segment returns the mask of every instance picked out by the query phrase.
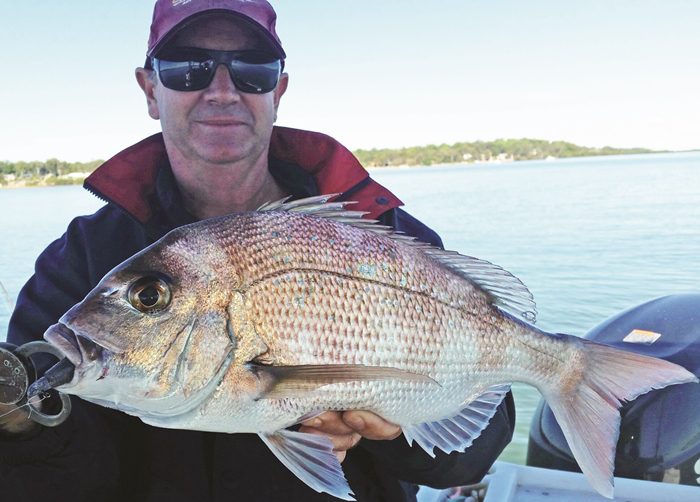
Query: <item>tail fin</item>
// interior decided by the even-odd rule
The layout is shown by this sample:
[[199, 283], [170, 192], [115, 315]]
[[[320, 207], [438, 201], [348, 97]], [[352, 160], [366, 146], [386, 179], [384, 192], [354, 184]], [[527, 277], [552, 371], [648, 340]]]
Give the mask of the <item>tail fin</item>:
[[569, 374], [562, 378], [562, 385], [557, 388], [541, 389], [557, 420], [577, 462], [593, 487], [605, 497], [613, 498], [613, 477], [615, 450], [619, 434], [620, 416], [618, 410], [623, 400], [628, 401], [653, 389], [659, 389], [669, 385], [699, 381], [694, 375], [680, 366], [661, 359], [645, 356], [574, 337], [568, 337], [583, 364], [578, 369], [578, 381], [572, 381]]

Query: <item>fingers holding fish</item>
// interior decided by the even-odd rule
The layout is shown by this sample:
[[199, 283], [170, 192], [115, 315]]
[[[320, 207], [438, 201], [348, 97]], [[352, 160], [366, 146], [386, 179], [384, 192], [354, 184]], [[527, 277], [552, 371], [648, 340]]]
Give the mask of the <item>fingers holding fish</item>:
[[[22, 405], [10, 404], [0, 404], [0, 435], [3, 431], [15, 434], [19, 434], [26, 433], [38, 427], [38, 424], [30, 419], [31, 411], [26, 402]], [[37, 396], [30, 399], [35, 409], [41, 409], [41, 401]]]
[[13, 404], [0, 404], [0, 432], [4, 430], [11, 433], [18, 433], [22, 432], [27, 428], [35, 424], [29, 420], [29, 413], [27, 410], [20, 408]]
[[363, 437], [373, 440], [391, 440], [396, 438], [401, 434], [402, 430], [399, 426], [385, 420], [381, 417], [369, 411], [354, 410], [345, 412], [341, 416], [344, 423], [350, 428], [358, 433]]
[[341, 463], [345, 458], [347, 450], [354, 448], [361, 438], [361, 435], [343, 422], [340, 412], [329, 411], [305, 422], [299, 430], [301, 432], [324, 435], [330, 439], [333, 445], [334, 453]]
[[302, 425], [308, 427], [316, 429], [328, 434], [343, 435], [354, 433], [355, 431], [341, 419], [342, 412], [334, 411], [327, 411], [317, 416], [301, 423]]

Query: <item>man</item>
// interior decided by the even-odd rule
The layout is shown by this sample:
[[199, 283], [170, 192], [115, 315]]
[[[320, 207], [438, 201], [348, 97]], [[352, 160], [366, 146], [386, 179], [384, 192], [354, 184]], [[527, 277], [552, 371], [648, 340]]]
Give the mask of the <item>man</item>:
[[[399, 208], [399, 199], [372, 180], [348, 151], [326, 135], [272, 126], [289, 76], [282, 72], [285, 54], [275, 29], [276, 14], [265, 0], [156, 1], [145, 67], [136, 69], [136, 78], [145, 95], [150, 116], [160, 121], [163, 131], [117, 154], [86, 180], [85, 187], [109, 203], [94, 215], [75, 219], [63, 237], [51, 244], [37, 260], [35, 274], [21, 292], [10, 325], [8, 340], [18, 345], [37, 338], [69, 308], [80, 300], [111, 268], [181, 224], [236, 211], [252, 210], [266, 202], [288, 196], [298, 198], [325, 193], [340, 193], [341, 199], [358, 201], [358, 207], [384, 223], [436, 245], [442, 245], [434, 233]], [[57, 428], [43, 428], [28, 420], [26, 410], [0, 409], [0, 431], [0, 488], [4, 500], [169, 500], [334, 500], [330, 495], [313, 492], [274, 458], [256, 435], [232, 435], [160, 429], [148, 426], [132, 417], [73, 398], [74, 408], [69, 420]], [[510, 439], [515, 418], [510, 394], [482, 435], [466, 453], [430, 457], [418, 447], [409, 448], [398, 427], [366, 411], [328, 412], [302, 425], [301, 430], [329, 436], [357, 500], [415, 500], [415, 483], [448, 486], [479, 480]]]

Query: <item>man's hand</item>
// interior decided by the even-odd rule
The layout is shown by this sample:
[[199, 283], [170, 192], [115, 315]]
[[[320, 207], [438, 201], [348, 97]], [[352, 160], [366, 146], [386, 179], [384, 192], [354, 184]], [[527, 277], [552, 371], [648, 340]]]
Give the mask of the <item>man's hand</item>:
[[344, 460], [348, 450], [356, 445], [362, 437], [374, 440], [393, 440], [401, 434], [401, 427], [386, 421], [374, 413], [366, 411], [355, 411], [337, 412], [329, 411], [302, 423], [301, 432], [326, 435], [333, 443], [334, 451], [340, 462]]
[[8, 433], [19, 434], [27, 432], [37, 426], [37, 424], [29, 419], [29, 411], [26, 407], [20, 408], [14, 405], [10, 405], [0, 404], [0, 429]]

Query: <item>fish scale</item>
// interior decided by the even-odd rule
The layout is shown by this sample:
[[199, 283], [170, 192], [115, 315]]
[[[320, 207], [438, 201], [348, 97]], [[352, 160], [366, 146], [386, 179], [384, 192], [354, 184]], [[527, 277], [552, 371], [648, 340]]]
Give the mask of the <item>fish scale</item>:
[[[468, 282], [455, 280], [451, 271], [439, 268], [422, 269], [415, 264], [414, 248], [388, 245], [380, 236], [359, 231], [355, 228], [323, 221], [320, 229], [310, 225], [318, 220], [281, 213], [264, 221], [273, 240], [266, 242], [265, 255], [248, 270], [247, 282], [255, 284], [246, 292], [249, 314], [255, 319], [264, 319], [264, 329], [259, 335], [268, 343], [274, 364], [282, 365], [321, 364], [361, 364], [371, 366], [388, 366], [431, 377], [441, 382], [444, 390], [408, 388], [406, 382], [372, 382], [359, 388], [353, 383], [331, 386], [317, 391], [315, 399], [305, 401], [309, 409], [370, 409], [399, 424], [416, 420], [416, 404], [426, 393], [431, 397], [424, 402], [437, 413], [435, 417], [423, 414], [423, 418], [439, 418], [444, 409], [453, 410], [475, 392], [464, 385], [465, 381], [480, 382], [479, 388], [485, 387], [476, 371], [470, 370], [470, 362], [477, 363], [477, 344], [466, 334], [482, 332], [470, 324], [463, 310], [470, 296], [484, 296]], [[238, 240], [248, 249], [255, 248], [262, 233], [253, 225], [240, 225]], [[272, 259], [272, 263], [287, 265], [275, 270], [274, 279], [261, 279], [269, 268], [270, 256], [291, 257], [287, 260]], [[319, 261], [314, 253], [308, 254], [308, 241], [317, 246], [328, 243]], [[330, 312], [342, 312], [335, 322], [318, 322], [328, 318]], [[379, 248], [378, 257], [369, 251]], [[241, 249], [230, 255], [236, 256], [245, 251]], [[375, 396], [383, 396], [380, 404]], [[453, 328], [442, 329], [449, 323]]]
[[134, 415], [154, 426], [208, 431], [257, 433], [278, 459], [311, 488], [351, 501], [351, 492], [328, 438], [291, 431], [286, 428], [325, 410], [367, 409], [401, 426], [404, 437], [429, 453], [463, 451], [482, 433], [514, 380], [535, 385], [548, 401], [583, 472], [597, 491], [611, 498], [619, 403], [655, 388], [698, 380], [678, 365], [564, 335], [547, 333], [532, 325], [536, 311], [532, 295], [519, 280], [495, 264], [422, 244], [374, 223], [324, 196], [297, 201], [273, 203], [255, 212], [234, 214], [181, 227], [118, 266], [43, 335], [75, 365], [73, 380], [58, 389]]

